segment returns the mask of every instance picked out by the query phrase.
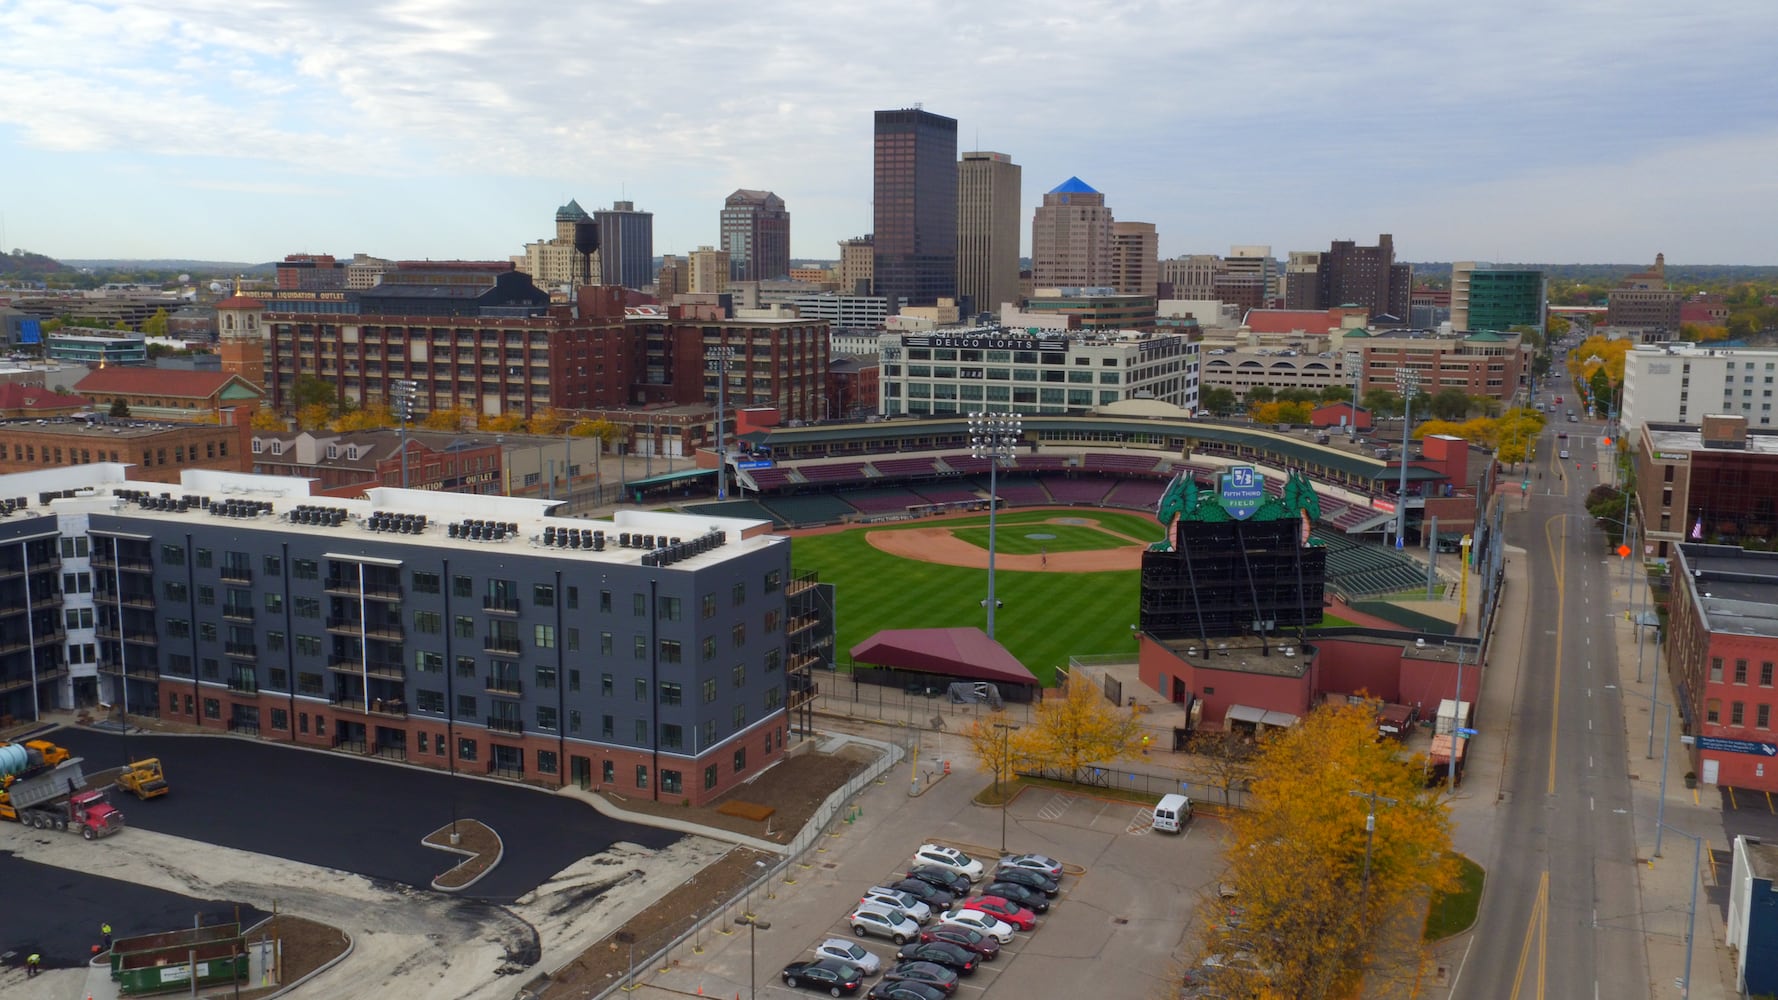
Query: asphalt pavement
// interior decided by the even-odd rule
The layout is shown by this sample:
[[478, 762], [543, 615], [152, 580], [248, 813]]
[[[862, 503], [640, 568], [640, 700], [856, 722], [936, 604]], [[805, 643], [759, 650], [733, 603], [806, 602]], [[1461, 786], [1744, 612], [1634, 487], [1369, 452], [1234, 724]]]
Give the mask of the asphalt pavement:
[[[89, 961], [101, 939], [100, 926], [110, 922], [116, 936], [132, 936], [191, 927], [195, 918], [205, 925], [235, 921], [249, 927], [266, 916], [255, 908], [225, 901], [203, 900], [107, 878], [39, 864], [5, 850], [0, 853], [0, 953], [13, 952], [15, 965], [34, 952], [41, 953], [45, 969], [78, 967]], [[94, 851], [104, 851], [115, 842], [114, 838], [87, 845]], [[33, 837], [69, 837], [68, 833], [36, 832]]]
[[85, 759], [88, 772], [121, 765], [130, 757], [159, 756], [173, 791], [146, 803], [114, 790], [110, 795], [130, 826], [360, 874], [370, 878], [422, 887], [455, 863], [454, 856], [421, 845], [421, 839], [457, 817], [478, 819], [497, 831], [506, 849], [502, 862], [465, 895], [501, 903], [515, 900], [574, 862], [620, 841], [660, 850], [680, 838], [681, 834], [604, 817], [582, 802], [527, 787], [432, 772], [424, 769], [234, 737], [133, 734], [129, 735], [66, 727], [47, 736]]

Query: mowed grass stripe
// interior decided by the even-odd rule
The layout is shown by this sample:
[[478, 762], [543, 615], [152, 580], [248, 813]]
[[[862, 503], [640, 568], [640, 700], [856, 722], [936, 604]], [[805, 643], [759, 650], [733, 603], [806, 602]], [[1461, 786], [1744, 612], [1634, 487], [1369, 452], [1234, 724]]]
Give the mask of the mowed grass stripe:
[[[1041, 552], [1059, 552], [1115, 549], [1133, 544], [1129, 538], [1108, 533], [1093, 527], [1050, 524], [1023, 524], [1011, 526], [998, 526], [996, 532], [996, 552], [1015, 555], [1037, 554]], [[951, 530], [956, 537], [986, 551], [989, 543], [989, 530], [985, 527], [964, 527]], [[1033, 538], [1032, 535], [1048, 535], [1048, 538]]]

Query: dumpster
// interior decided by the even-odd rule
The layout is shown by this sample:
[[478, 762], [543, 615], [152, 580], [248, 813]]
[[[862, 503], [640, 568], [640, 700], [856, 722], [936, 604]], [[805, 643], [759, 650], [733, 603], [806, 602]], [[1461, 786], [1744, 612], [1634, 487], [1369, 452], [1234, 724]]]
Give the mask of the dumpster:
[[249, 976], [249, 961], [239, 924], [230, 923], [116, 940], [111, 955], [111, 976], [119, 985], [119, 992], [126, 996], [137, 996], [169, 991], [190, 989], [194, 973], [199, 987], [243, 981]]

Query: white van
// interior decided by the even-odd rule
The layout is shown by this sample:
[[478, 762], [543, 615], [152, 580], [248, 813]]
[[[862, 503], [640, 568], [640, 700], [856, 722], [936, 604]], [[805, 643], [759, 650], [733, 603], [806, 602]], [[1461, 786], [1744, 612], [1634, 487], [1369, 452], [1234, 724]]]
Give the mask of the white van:
[[1163, 797], [1153, 809], [1153, 829], [1165, 832], [1180, 832], [1187, 821], [1191, 818], [1192, 808], [1191, 801], [1187, 796], [1179, 794], [1170, 794]]

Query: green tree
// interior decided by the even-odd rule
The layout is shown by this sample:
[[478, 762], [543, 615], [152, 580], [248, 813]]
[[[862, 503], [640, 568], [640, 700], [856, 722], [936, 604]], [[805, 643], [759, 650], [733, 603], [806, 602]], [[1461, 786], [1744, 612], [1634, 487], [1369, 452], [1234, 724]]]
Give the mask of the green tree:
[[1402, 396], [1390, 390], [1382, 388], [1374, 388], [1365, 391], [1361, 398], [1362, 405], [1376, 418], [1387, 418], [1401, 415], [1403, 411], [1403, 400]]
[[317, 406], [324, 407], [329, 414], [336, 412], [339, 405], [339, 396], [333, 383], [316, 376], [305, 375], [298, 378], [293, 388], [293, 404], [295, 409], [300, 411]]
[[1353, 394], [1349, 386], [1330, 385], [1323, 388], [1319, 394], [1318, 401], [1325, 403], [1333, 403], [1351, 401]]
[[1237, 398], [1232, 390], [1222, 387], [1212, 387], [1201, 388], [1200, 395], [1200, 408], [1220, 416], [1225, 416], [1235, 411], [1238, 404]]
[[1264, 404], [1276, 401], [1277, 394], [1270, 386], [1254, 386], [1247, 391], [1246, 402], [1250, 408], [1256, 405]]
[[142, 324], [142, 331], [146, 336], [157, 337], [163, 337], [167, 335], [169, 320], [169, 315], [166, 309], [160, 308], [148, 319]]
[[1431, 397], [1430, 408], [1433, 415], [1439, 418], [1449, 420], [1460, 420], [1469, 414], [1471, 408], [1470, 397], [1461, 389], [1451, 387], [1442, 389]]
[[113, 399], [109, 407], [108, 416], [115, 418], [126, 418], [130, 417], [131, 413], [127, 400], [120, 396]]
[[1594, 370], [1588, 382], [1591, 409], [1597, 414], [1603, 415], [1611, 411], [1613, 404], [1613, 389], [1611, 380], [1603, 366]]

